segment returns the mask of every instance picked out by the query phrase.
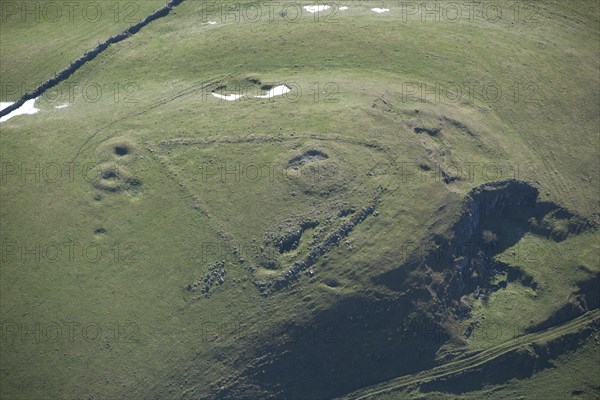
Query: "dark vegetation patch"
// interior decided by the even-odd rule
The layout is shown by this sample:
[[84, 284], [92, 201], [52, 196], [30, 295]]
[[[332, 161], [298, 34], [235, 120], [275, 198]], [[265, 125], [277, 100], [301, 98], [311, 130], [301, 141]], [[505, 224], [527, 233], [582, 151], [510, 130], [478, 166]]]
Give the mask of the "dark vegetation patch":
[[325, 285], [326, 285], [332, 288], [336, 288], [336, 287], [340, 286], [340, 282], [337, 280], [333, 278], [329, 278], [324, 280]]
[[99, 174], [99, 178], [94, 180], [94, 186], [98, 189], [108, 192], [114, 193], [119, 191], [123, 189], [122, 185], [120, 181], [120, 174], [116, 166], [109, 166], [101, 169]]
[[539, 203], [538, 212], [533, 217], [530, 222], [532, 232], [552, 239], [558, 242], [565, 240], [570, 236], [579, 234], [595, 226], [591, 222], [561, 207], [556, 206], [556, 204], [549, 202], [544, 203]]
[[261, 95], [263, 91], [269, 90], [275, 85], [267, 84], [263, 84], [258, 78], [250, 77], [245, 77], [243, 78], [233, 78], [221, 81], [218, 82], [212, 85], [213, 92], [220, 92], [235, 93], [252, 96]]
[[130, 139], [126, 137], [115, 137], [102, 143], [99, 148], [101, 156], [104, 158], [105, 155], [109, 155], [115, 159], [122, 159], [127, 160], [131, 154], [135, 153], [136, 147], [136, 143]]
[[588, 279], [577, 282], [578, 290], [575, 294], [576, 297], [582, 306], [586, 310], [592, 310], [600, 308], [600, 272], [596, 272], [593, 276]]
[[338, 213], [338, 217], [345, 217], [349, 215], [353, 214], [357, 211], [353, 208], [347, 208], [342, 210]]
[[386, 100], [382, 97], [378, 97], [374, 102], [373, 101], [372, 108], [382, 111], [387, 112], [395, 112], [395, 108], [394, 107], [390, 101]]
[[112, 179], [116, 179], [118, 178], [118, 174], [116, 170], [112, 169], [110, 169], [102, 171], [101, 176], [102, 179], [107, 180]]
[[101, 227], [96, 229], [95, 228], [94, 234], [99, 235], [103, 235], [108, 233], [108, 232], [105, 228]]
[[425, 133], [431, 136], [436, 136], [441, 132], [441, 128], [437, 127], [438, 128], [429, 128], [419, 127], [415, 127], [414, 130], [414, 132], [418, 134], [423, 133]]
[[93, 180], [93, 185], [98, 189], [110, 193], [114, 193], [129, 190], [136, 192], [141, 191], [142, 181], [137, 178], [132, 177], [130, 173], [123, 166], [119, 166], [115, 164], [106, 164], [99, 166], [97, 178]]
[[312, 149], [306, 151], [299, 155], [295, 156], [288, 161], [288, 166], [293, 169], [297, 169], [306, 164], [317, 161], [322, 160], [328, 159], [330, 157], [325, 153], [316, 149]]
[[134, 188], [140, 187], [142, 184], [142, 183], [139, 179], [133, 178], [132, 178], [128, 180], [129, 185]]
[[444, 116], [442, 119], [449, 124], [457, 129], [466, 133], [470, 135], [471, 136], [476, 136], [475, 132], [470, 129], [469, 127], [462, 123], [458, 121]]
[[119, 156], [124, 156], [130, 153], [130, 149], [128, 146], [124, 145], [116, 145], [114, 148], [114, 153]]
[[449, 184], [460, 179], [458, 176], [454, 176], [450, 175], [444, 170], [442, 169], [441, 171], [443, 180], [445, 184]]

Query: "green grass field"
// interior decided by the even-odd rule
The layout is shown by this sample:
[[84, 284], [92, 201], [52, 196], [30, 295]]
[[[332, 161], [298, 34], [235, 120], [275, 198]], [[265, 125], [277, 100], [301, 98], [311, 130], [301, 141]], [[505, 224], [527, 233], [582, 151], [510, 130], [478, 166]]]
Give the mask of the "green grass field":
[[[520, 3], [518, 17], [513, 2], [486, 2], [488, 14], [452, 18], [453, 2], [439, 1], [439, 21], [425, 20], [415, 3], [388, 1], [329, 2], [330, 8], [314, 15], [301, 8], [307, 1], [260, 8], [259, 18], [249, 1], [184, 1], [169, 13], [98, 55], [36, 101], [39, 113], [14, 117], [0, 124], [1, 307], [0, 390], [1, 399], [323, 399], [343, 396], [498, 346], [535, 330], [543, 332], [598, 307], [599, 240], [599, 167], [600, 7], [594, 2], [570, 0]], [[14, 102], [90, 49], [165, 5], [165, 0], [76, 2], [79, 12], [54, 22], [40, 1], [2, 1], [0, 36], [1, 101]], [[440, 289], [457, 272], [449, 264], [413, 266], [416, 248], [431, 251], [439, 237], [448, 237], [461, 214], [465, 197], [479, 185], [507, 179], [522, 180], [540, 189], [535, 211], [519, 206], [480, 223], [500, 239], [492, 260], [509, 265], [531, 281], [496, 275], [489, 284], [507, 283], [481, 297], [469, 289], [453, 299]], [[373, 397], [384, 399], [596, 399], [600, 394], [597, 322], [571, 348], [550, 358], [552, 366], [537, 366], [526, 376], [511, 376], [475, 383], [462, 393], [449, 381]], [[271, 286], [376, 200], [375, 211], [358, 222], [284, 290]], [[447, 334], [440, 340], [406, 341], [406, 324], [422, 319], [435, 322]], [[224, 283], [202, 290], [216, 263], [223, 262]], [[292, 92], [268, 99], [254, 98], [281, 84]], [[294, 244], [280, 252], [278, 242], [300, 230]], [[458, 318], [453, 311], [460, 302], [469, 306], [469, 317]], [[545, 203], [561, 209], [533, 221]], [[220, 100], [210, 93], [246, 95], [235, 101]], [[102, 16], [92, 23], [92, 7], [101, 7]], [[22, 17], [20, 6], [40, 10]], [[490, 3], [504, 12], [496, 21]], [[380, 14], [370, 11], [374, 6], [391, 10]], [[67, 0], [55, 4], [66, 14]], [[496, 369], [510, 369], [510, 360]]]

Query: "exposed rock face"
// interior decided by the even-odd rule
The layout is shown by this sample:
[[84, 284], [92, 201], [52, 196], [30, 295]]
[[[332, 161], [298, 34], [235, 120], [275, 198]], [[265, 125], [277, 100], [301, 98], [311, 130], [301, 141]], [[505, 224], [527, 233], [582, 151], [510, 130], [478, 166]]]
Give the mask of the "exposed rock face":
[[[427, 253], [423, 258], [423, 263], [408, 269], [424, 269], [428, 271], [434, 271], [443, 276], [443, 280], [430, 286], [443, 310], [458, 303], [463, 295], [472, 294], [486, 296], [488, 292], [505, 288], [508, 282], [516, 280], [536, 290], [537, 284], [531, 276], [521, 268], [496, 260], [495, 256], [517, 244], [526, 232], [530, 232], [547, 237], [555, 241], [564, 240], [568, 235], [577, 234], [594, 227], [591, 222], [553, 203], [538, 201], [539, 190], [527, 182], [511, 179], [485, 184], [473, 189], [466, 197], [461, 214], [446, 235], [434, 237], [435, 249]], [[506, 275], [506, 279], [496, 284], [490, 283], [498, 274]], [[468, 311], [457, 309], [464, 316], [468, 316]], [[489, 229], [503, 233], [501, 238]]]
[[[386, 379], [430, 368], [440, 361], [440, 356], [452, 359], [453, 355], [445, 352], [445, 344], [463, 338], [448, 322], [454, 319], [470, 319], [471, 312], [467, 294], [477, 294], [506, 287], [507, 283], [519, 279], [524, 284], [534, 288], [536, 283], [521, 267], [494, 260], [494, 256], [517, 243], [525, 232], [532, 232], [532, 220], [541, 221], [560, 208], [554, 204], [537, 202], [538, 190], [526, 182], [508, 180], [483, 185], [472, 190], [465, 198], [462, 211], [443, 236], [434, 237], [435, 246], [421, 258], [419, 249], [418, 263], [412, 260], [374, 279], [375, 283], [385, 284], [395, 292], [366, 291], [360, 295], [342, 299], [326, 309], [316, 311], [309, 324], [304, 325], [304, 334], [297, 333], [292, 341], [283, 335], [259, 347], [241, 378], [224, 383], [231, 391], [223, 399], [282, 398], [332, 398]], [[423, 383], [424, 391], [445, 389], [450, 383], [458, 392], [476, 389], [483, 383], [499, 383], [515, 377], [523, 377], [546, 367], [545, 362], [560, 354], [560, 346], [577, 345], [590, 334], [587, 330], [580, 336], [574, 334], [535, 348], [514, 350], [482, 366], [437, 380]], [[353, 216], [311, 251], [305, 259], [296, 263], [282, 276], [263, 285], [260, 290], [266, 294], [289, 286], [323, 254], [341, 242], [352, 229], [371, 214], [375, 215], [376, 198], [371, 205], [348, 215]], [[598, 306], [597, 278], [580, 283], [581, 302], [589, 307]], [[491, 278], [498, 272], [506, 273], [506, 280], [491, 286]], [[486, 245], [465, 253], [463, 244], [482, 243]], [[321, 335], [307, 327], [328, 327]], [[319, 343], [314, 341], [314, 337], [330, 339]], [[435, 251], [440, 248], [449, 249], [441, 254]], [[490, 230], [493, 234], [481, 234]]]
[[446, 237], [436, 237], [436, 244], [441, 251], [432, 251], [423, 259], [425, 268], [430, 268], [445, 275], [444, 281], [433, 289], [441, 303], [447, 306], [457, 301], [466, 293], [473, 293], [480, 287], [497, 290], [505, 286], [505, 281], [494, 287], [489, 286], [489, 282], [496, 274], [510, 272], [520, 278], [524, 277], [524, 273], [512, 270], [510, 266], [495, 260], [494, 256], [503, 250], [493, 240], [496, 236], [489, 231], [490, 242], [485, 242], [481, 237], [482, 228], [490, 219], [501, 218], [513, 218], [517, 217], [527, 223], [527, 216], [533, 215], [538, 195], [538, 189], [525, 182], [516, 180], [505, 180], [486, 184], [472, 190], [465, 199], [462, 213]]
[[[525, 181], [509, 179], [485, 184], [470, 190], [463, 203], [462, 211], [450, 228], [442, 235], [435, 235], [410, 255], [408, 261], [396, 269], [375, 277], [374, 281], [402, 293], [414, 292], [418, 287], [426, 287], [431, 296], [426, 302], [434, 305], [435, 314], [444, 313], [451, 307], [455, 307], [464, 295], [487, 296], [489, 292], [502, 289], [511, 281], [520, 280], [522, 284], [535, 289], [537, 284], [530, 275], [517, 265], [512, 265], [495, 260], [495, 256], [516, 245], [527, 231], [556, 241], [563, 240], [569, 235], [580, 233], [594, 226], [590, 222], [553, 203], [538, 201], [538, 189]], [[468, 318], [469, 312], [463, 307], [457, 307], [454, 314], [458, 318]], [[504, 274], [506, 279], [496, 284], [491, 284], [493, 278]]]
[[487, 183], [474, 189], [469, 193], [465, 202], [465, 208], [462, 215], [452, 229], [454, 233], [454, 239], [458, 238], [463, 241], [472, 238], [475, 231], [480, 224], [481, 218], [486, 217], [501, 216], [507, 212], [512, 214], [515, 210], [526, 208], [531, 209], [535, 206], [539, 191], [538, 189], [523, 181], [509, 179], [491, 183]]

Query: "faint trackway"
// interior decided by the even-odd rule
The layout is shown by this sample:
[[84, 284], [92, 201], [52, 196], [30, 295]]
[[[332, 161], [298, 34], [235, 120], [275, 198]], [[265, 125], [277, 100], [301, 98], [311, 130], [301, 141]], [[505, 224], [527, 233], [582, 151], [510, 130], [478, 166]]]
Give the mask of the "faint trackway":
[[154, 12], [139, 22], [129, 27], [122, 32], [109, 38], [104, 42], [99, 44], [93, 49], [87, 52], [58, 73], [53, 77], [43, 83], [32, 91], [26, 93], [12, 105], [0, 111], [0, 117], [4, 116], [19, 108], [27, 101], [38, 97], [44, 93], [49, 89], [57, 85], [71, 76], [75, 72], [88, 62], [92, 60], [112, 45], [122, 41], [134, 35], [144, 27], [153, 21], [168, 15], [176, 5], [177, 6], [185, 0], [169, 0], [167, 4]]
[[351, 399], [356, 400], [369, 398], [376, 395], [386, 393], [411, 385], [423, 382], [431, 381], [480, 366], [495, 359], [500, 356], [523, 347], [529, 346], [533, 343], [556, 338], [581, 329], [600, 318], [600, 310], [596, 309], [588, 312], [565, 323], [549, 328], [544, 331], [523, 335], [496, 346], [439, 366], [428, 370], [401, 377], [376, 385], [369, 389], [360, 389], [354, 393], [339, 397], [339, 399]]
[[[101, 127], [91, 134], [78, 149], [71, 162], [74, 162], [80, 154], [84, 147], [95, 137], [101, 132], [107, 128], [117, 123], [126, 119], [144, 114], [156, 108], [160, 107], [181, 97], [193, 94], [199, 91], [203, 91], [213, 83], [211, 82], [204, 82], [192, 85], [191, 87], [174, 94], [170, 97], [161, 99], [156, 102], [145, 109], [126, 114]], [[111, 137], [104, 139], [107, 140]]]

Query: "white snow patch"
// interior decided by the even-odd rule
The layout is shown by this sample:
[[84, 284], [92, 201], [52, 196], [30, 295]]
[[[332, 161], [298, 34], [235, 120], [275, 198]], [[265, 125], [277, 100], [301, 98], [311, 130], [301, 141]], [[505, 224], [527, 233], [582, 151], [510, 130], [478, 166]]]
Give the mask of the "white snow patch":
[[242, 97], [243, 97], [243, 95], [235, 94], [223, 95], [216, 93], [213, 92], [212, 95], [215, 97], [228, 101], [234, 101]]
[[348, 7], [347, 6], [343, 6], [338, 9], [341, 11], [343, 11], [348, 9]]
[[214, 25], [218, 23], [215, 21], [208, 21], [208, 24]]
[[377, 13], [389, 12], [391, 10], [384, 8], [372, 8], [371, 11], [373, 11]]
[[[35, 103], [38, 98], [37, 98], [26, 101], [22, 106], [8, 114], [0, 118], [0, 122], [3, 122], [15, 116], [22, 115], [28, 115], [35, 114], [41, 110], [35, 107]], [[14, 102], [0, 102], [0, 111], [14, 104]]]
[[[266, 99], [271, 98], [285, 94], [291, 92], [291, 90], [288, 86], [284, 85], [280, 85], [270, 89], [266, 94], [253, 97], [255, 98]], [[245, 95], [239, 94], [232, 94], [224, 95], [213, 92], [211, 94], [215, 97], [228, 101], [234, 101], [244, 96]]]
[[281, 85], [273, 88], [267, 92], [267, 94], [259, 96], [253, 96], [256, 98], [273, 98], [271, 97], [282, 95], [291, 92], [291, 89], [285, 85]]
[[304, 6], [303, 8], [307, 11], [311, 13], [319, 12], [325, 10], [329, 9], [331, 7], [328, 5], [314, 5], [310, 6]]
[[63, 104], [55, 106], [56, 109], [60, 109], [69, 107], [69, 104]]

